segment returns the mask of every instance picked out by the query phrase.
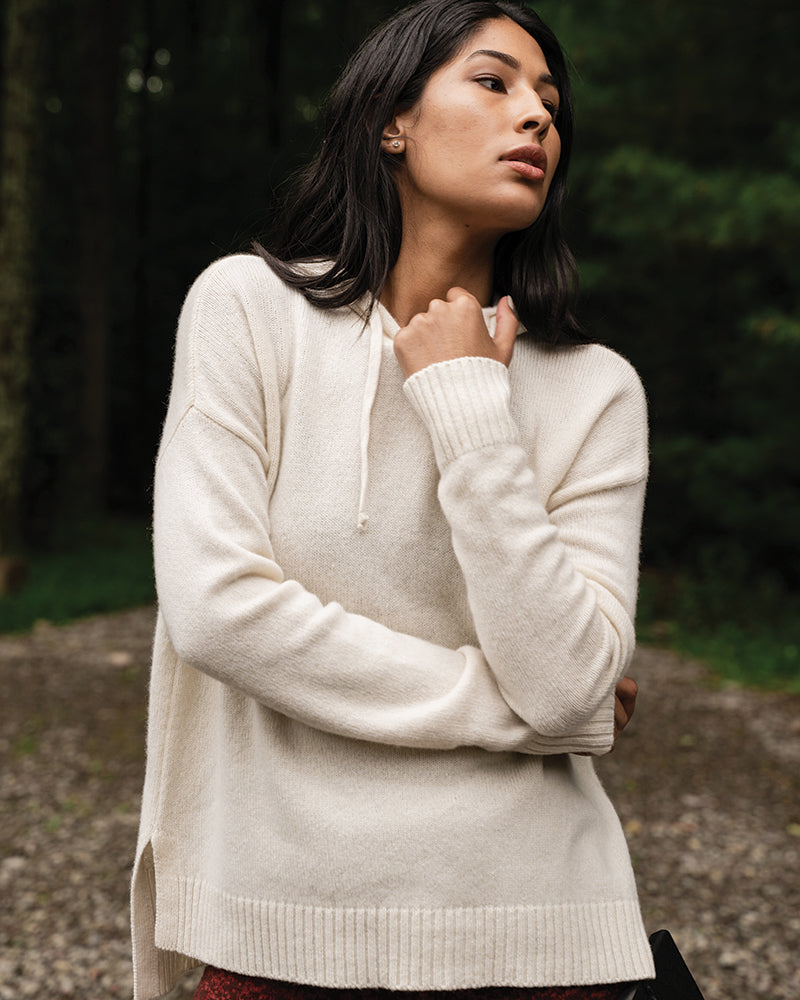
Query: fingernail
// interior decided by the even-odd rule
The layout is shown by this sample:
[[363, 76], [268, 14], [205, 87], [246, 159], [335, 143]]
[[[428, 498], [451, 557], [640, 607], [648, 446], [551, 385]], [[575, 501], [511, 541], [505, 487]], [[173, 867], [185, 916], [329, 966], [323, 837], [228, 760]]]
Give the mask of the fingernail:
[[511, 295], [506, 295], [507, 302], [511, 310], [516, 317], [517, 313], [516, 307], [512, 298]]

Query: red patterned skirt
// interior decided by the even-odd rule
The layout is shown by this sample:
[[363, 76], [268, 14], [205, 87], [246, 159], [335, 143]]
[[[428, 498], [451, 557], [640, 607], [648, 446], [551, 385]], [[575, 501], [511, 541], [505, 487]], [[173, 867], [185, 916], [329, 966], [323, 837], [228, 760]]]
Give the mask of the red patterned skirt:
[[446, 991], [393, 991], [377, 989], [338, 989], [291, 983], [242, 975], [207, 966], [192, 1000], [617, 1000], [630, 984], [623, 983], [602, 985], [534, 988], [504, 987], [492, 987]]

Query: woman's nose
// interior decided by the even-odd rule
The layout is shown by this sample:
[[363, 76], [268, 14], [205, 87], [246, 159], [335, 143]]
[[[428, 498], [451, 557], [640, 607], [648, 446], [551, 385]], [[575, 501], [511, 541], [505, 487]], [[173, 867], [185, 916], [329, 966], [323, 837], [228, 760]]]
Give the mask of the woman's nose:
[[527, 98], [524, 105], [519, 112], [517, 120], [517, 131], [534, 131], [544, 136], [552, 123], [552, 116], [536, 93]]

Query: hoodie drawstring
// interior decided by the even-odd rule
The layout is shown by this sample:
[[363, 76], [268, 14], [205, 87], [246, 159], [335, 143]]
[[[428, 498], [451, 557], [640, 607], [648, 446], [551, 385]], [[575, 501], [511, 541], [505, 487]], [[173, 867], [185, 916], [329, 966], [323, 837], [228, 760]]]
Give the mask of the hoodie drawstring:
[[360, 489], [358, 515], [358, 530], [365, 531], [368, 519], [366, 511], [366, 497], [368, 485], [368, 455], [372, 409], [376, 398], [380, 375], [384, 332], [381, 312], [377, 304], [372, 311], [369, 322], [369, 336], [367, 370], [362, 403], [360, 426]]

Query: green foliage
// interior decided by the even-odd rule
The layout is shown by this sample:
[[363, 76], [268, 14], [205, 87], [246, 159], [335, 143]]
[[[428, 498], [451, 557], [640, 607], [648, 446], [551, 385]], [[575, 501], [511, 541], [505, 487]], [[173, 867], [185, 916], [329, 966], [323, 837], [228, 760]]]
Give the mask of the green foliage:
[[759, 627], [745, 628], [735, 622], [728, 622], [715, 629], [707, 628], [698, 633], [677, 626], [672, 639], [673, 647], [705, 662], [723, 679], [734, 681], [745, 686], [800, 693], [800, 630], [795, 619], [786, 621], [778, 630]]
[[777, 345], [782, 348], [800, 348], [800, 317], [788, 315], [777, 310], [768, 308], [761, 312], [757, 312], [747, 317], [743, 325], [745, 332], [762, 341]]
[[[620, 145], [598, 162], [593, 170], [584, 175], [585, 195], [593, 207], [593, 224], [599, 231], [612, 232], [616, 241], [647, 241], [658, 235], [660, 243], [646, 245], [661, 251], [665, 244], [703, 247], [709, 251], [750, 249], [767, 245], [773, 255], [793, 244], [800, 229], [800, 178], [784, 173], [754, 173], [743, 167], [699, 171], [686, 162], [667, 158], [651, 150]], [[786, 259], [785, 266], [795, 268], [796, 261]]]
[[718, 572], [714, 576], [693, 578], [650, 573], [645, 575], [641, 583], [637, 629], [640, 641], [669, 646], [708, 663], [720, 679], [756, 687], [800, 693], [800, 597], [787, 595], [779, 580], [769, 576], [743, 581], [736, 571], [730, 579]]
[[26, 630], [40, 620], [59, 624], [91, 614], [108, 612], [150, 603], [155, 599], [149, 530], [141, 521], [115, 520], [71, 530], [69, 537], [44, 551], [32, 551], [29, 555], [29, 576], [26, 585], [19, 594], [0, 597], [0, 632]]

